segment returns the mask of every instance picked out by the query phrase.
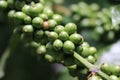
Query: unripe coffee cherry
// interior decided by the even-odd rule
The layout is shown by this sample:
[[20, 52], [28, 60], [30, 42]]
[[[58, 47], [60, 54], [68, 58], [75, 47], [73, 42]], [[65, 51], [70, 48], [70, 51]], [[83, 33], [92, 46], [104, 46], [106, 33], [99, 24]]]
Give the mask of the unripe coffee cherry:
[[32, 25], [25, 25], [23, 28], [23, 32], [28, 33], [33, 33], [34, 30]]
[[71, 34], [69, 38], [70, 40], [71, 41], [75, 44], [80, 44], [81, 42], [82, 40], [83, 42], [83, 38], [80, 34], [76, 33], [73, 33], [75, 34]]
[[41, 54], [45, 54], [46, 52], [46, 47], [43, 45], [41, 45], [37, 48], [36, 53]]
[[60, 32], [64, 31], [64, 26], [60, 25], [59, 25], [55, 27], [54, 31], [59, 34]]
[[59, 39], [62, 39], [60, 40], [65, 41], [69, 39], [69, 36], [67, 32], [63, 31], [62, 30], [59, 34]]
[[66, 54], [70, 54], [74, 51], [75, 47], [74, 43], [68, 40], [64, 42], [63, 46], [63, 50]]
[[63, 42], [61, 40], [57, 39], [53, 42], [53, 46], [55, 50], [60, 50], [63, 46]]
[[69, 33], [67, 34], [72, 34], [76, 32], [77, 30], [77, 26], [73, 23], [69, 23], [65, 25], [65, 31]]
[[32, 24], [35, 28], [42, 28], [43, 26], [43, 22], [42, 18], [38, 17], [35, 17], [34, 19], [33, 17]]

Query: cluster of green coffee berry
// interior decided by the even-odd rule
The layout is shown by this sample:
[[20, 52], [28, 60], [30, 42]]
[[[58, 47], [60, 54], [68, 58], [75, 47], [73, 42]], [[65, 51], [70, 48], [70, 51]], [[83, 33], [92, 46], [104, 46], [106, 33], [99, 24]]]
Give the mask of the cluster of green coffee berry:
[[79, 27], [78, 27], [80, 31], [84, 31], [90, 29], [88, 30], [94, 34], [96, 35], [93, 35], [97, 37], [97, 39], [95, 38], [94, 40], [94, 37], [90, 37], [88, 38], [93, 38], [93, 40], [100, 41], [111, 42], [117, 39], [118, 39], [118, 35], [116, 34], [118, 34], [120, 30], [119, 26], [117, 26], [113, 28], [111, 20], [111, 14], [110, 9], [106, 8], [102, 8], [96, 3], [88, 4], [84, 2], [78, 2], [80, 3], [71, 5], [72, 16], [71, 20], [72, 18], [74, 23], [75, 22]]
[[[94, 64], [96, 61], [96, 57], [95, 52], [96, 54], [96, 48], [91, 46], [86, 42], [84, 42], [83, 37], [79, 34], [77, 32], [77, 26], [73, 23], [67, 23], [64, 27], [62, 24], [62, 16], [58, 14], [55, 14], [50, 8], [46, 7], [41, 3], [36, 3], [32, 2], [32, 4], [25, 4], [21, 9], [21, 11], [15, 10], [10, 10], [8, 14], [8, 17], [10, 20], [15, 22], [15, 27], [14, 31], [15, 35], [19, 36], [20, 39], [26, 43], [24, 44], [26, 44], [33, 49], [34, 49], [34, 52], [43, 60], [50, 62], [56, 62], [61, 63], [68, 67], [68, 68], [71, 73], [71, 70], [73, 75], [74, 73], [74, 76], [87, 74], [89, 71], [83, 64], [78, 61], [73, 56], [74, 51], [76, 51], [78, 53], [91, 63]], [[85, 70], [87, 72], [84, 72]], [[84, 68], [84, 71], [83, 70]]]
[[112, 80], [120, 80], [120, 65], [111, 65], [108, 63], [103, 63], [100, 67], [100, 69], [104, 72], [109, 75]]
[[[6, 5], [6, 10], [8, 7], [8, 18], [11, 22], [15, 28], [13, 32], [17, 37], [18, 38], [22, 40], [27, 46], [31, 48], [36, 55], [39, 56], [40, 60], [50, 62], [54, 62], [61, 63], [67, 67], [69, 71], [72, 76], [78, 76], [79, 78], [79, 80], [88, 80], [86, 79], [93, 80], [102, 80], [100, 76], [96, 76], [97, 70], [95, 73], [94, 71], [90, 72], [86, 67], [84, 64], [74, 57], [74, 52], [78, 53], [81, 56], [87, 61], [91, 64], [94, 64], [96, 61], [97, 60], [96, 55], [96, 51], [97, 51], [95, 47], [91, 46], [86, 42], [84, 40], [82, 36], [78, 33], [77, 34], [78, 27], [73, 23], [68, 23], [65, 25], [62, 24], [63, 18], [61, 15], [53, 13], [55, 12], [49, 8], [44, 6], [43, 2], [36, 2], [29, 0], [23, 0], [21, 1], [19, 0], [19, 5], [15, 7], [15, 2], [17, 5], [16, 1], [13, 0], [6, 0], [8, 1], [3, 0], [3, 1], [0, 1], [0, 9], [1, 7], [1, 2], [4, 2]], [[115, 70], [115, 74], [113, 70], [112, 74], [113, 73], [111, 78], [116, 80], [118, 79], [114, 78], [113, 75], [117, 75], [116, 73], [117, 69], [116, 67]], [[100, 68], [101, 70], [106, 71], [107, 67], [105, 70], [104, 65], [101, 66], [104, 66]], [[23, 2], [25, 3], [23, 6], [21, 2]], [[14, 4], [14, 8], [8, 6], [13, 6]], [[87, 76], [91, 73], [90, 77]], [[14, 2], [13, 4], [12, 1]], [[11, 5], [10, 2], [11, 1]]]

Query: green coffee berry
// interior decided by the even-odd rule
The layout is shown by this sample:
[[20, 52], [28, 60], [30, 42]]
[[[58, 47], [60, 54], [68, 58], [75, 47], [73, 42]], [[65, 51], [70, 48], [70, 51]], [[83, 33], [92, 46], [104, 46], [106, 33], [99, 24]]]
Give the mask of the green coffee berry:
[[25, 25], [23, 28], [23, 32], [28, 33], [33, 33], [33, 29], [34, 30], [32, 25]]
[[57, 39], [53, 42], [53, 46], [55, 50], [60, 50], [63, 46], [63, 42], [61, 40]]
[[95, 47], [90, 47], [89, 49], [89, 53], [90, 55], [94, 55], [97, 51]]
[[57, 14], [54, 14], [53, 17], [53, 21], [54, 19], [57, 23], [61, 23], [63, 19], [61, 15]]
[[68, 40], [64, 42], [63, 46], [63, 50], [66, 54], [70, 54], [74, 51], [75, 47], [74, 43]]
[[43, 20], [39, 17], [35, 17], [34, 19], [33, 17], [32, 24], [35, 28], [42, 28], [43, 26]]
[[80, 44], [82, 42], [83, 38], [80, 34], [76, 33], [72, 34], [71, 34], [69, 38], [70, 40], [71, 41], [75, 44]]
[[52, 20], [48, 20], [50, 28], [50, 30], [54, 30], [55, 26], [56, 28], [57, 22], [56, 21], [51, 19]]
[[116, 75], [112, 75], [109, 77], [113, 80], [119, 80], [119, 79]]
[[93, 56], [89, 55], [86, 59], [91, 63], [92, 63], [92, 64], [96, 62], [96, 58]]
[[7, 8], [8, 4], [5, 0], [1, 0], [0, 3], [0, 10], [3, 10]]
[[64, 26], [60, 25], [59, 25], [55, 27], [54, 31], [59, 34], [60, 32], [64, 31]]
[[107, 63], [103, 63], [100, 68], [102, 71], [108, 74], [111, 74], [111, 65]]
[[38, 15], [40, 16], [38, 17], [40, 17], [44, 20], [48, 20], [48, 16], [46, 14], [42, 13]]
[[57, 39], [58, 38], [58, 34], [55, 32], [50, 32], [47, 34], [50, 41], [53, 41]]
[[65, 31], [69, 33], [67, 34], [72, 34], [76, 32], [77, 30], [77, 26], [73, 23], [69, 23], [65, 25]]
[[31, 24], [32, 20], [30, 16], [26, 16], [24, 19], [24, 23], [27, 24]]
[[60, 40], [65, 41], [69, 39], [69, 36], [67, 32], [63, 31], [62, 30], [59, 34], [59, 39], [62, 39]]
[[36, 53], [41, 54], [45, 54], [46, 52], [46, 47], [43, 45], [41, 45], [37, 48]]

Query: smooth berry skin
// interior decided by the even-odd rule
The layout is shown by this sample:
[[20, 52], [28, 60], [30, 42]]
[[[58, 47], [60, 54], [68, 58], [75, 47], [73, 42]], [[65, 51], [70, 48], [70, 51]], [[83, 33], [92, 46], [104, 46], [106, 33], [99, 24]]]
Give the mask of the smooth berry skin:
[[59, 34], [60, 32], [64, 31], [65, 28], [63, 27], [65, 26], [59, 25], [55, 27], [54, 31]]
[[96, 58], [93, 56], [89, 55], [86, 59], [91, 63], [92, 63], [92, 64], [96, 62]]
[[73, 33], [75, 34], [71, 34], [69, 38], [69, 40], [73, 42], [75, 44], [80, 44], [83, 39], [81, 35], [77, 33]]
[[55, 59], [52, 55], [48, 54], [45, 54], [45, 59], [49, 62], [54, 62], [55, 60]]
[[36, 47], [37, 49], [40, 45], [41, 44], [34, 41], [30, 42], [30, 45], [31, 47], [36, 49]]
[[63, 46], [63, 50], [66, 54], [70, 54], [74, 51], [75, 47], [74, 43], [68, 40], [64, 42]]
[[27, 24], [31, 24], [32, 20], [33, 19], [29, 16], [26, 16], [24, 19], [24, 23]]
[[8, 13], [8, 18], [11, 19], [9, 20], [14, 19], [15, 10], [10, 10]]
[[115, 65], [111, 67], [113, 68], [111, 70], [112, 74], [117, 75], [119, 76], [120, 74], [120, 65]]
[[90, 47], [89, 49], [89, 53], [90, 55], [94, 55], [97, 51], [98, 50], [94, 47]]
[[25, 25], [23, 28], [23, 32], [26, 33], [33, 33], [34, 30], [32, 25]]
[[53, 16], [53, 20], [55, 20], [59, 25], [61, 23], [63, 19], [61, 15], [57, 14], [54, 14]]
[[72, 34], [76, 32], [77, 30], [77, 26], [73, 23], [69, 23], [65, 25], [65, 31], [69, 33], [67, 34]]
[[38, 17], [40, 17], [44, 20], [48, 20], [48, 16], [46, 14], [42, 13], [38, 15], [40, 16]]
[[89, 48], [87, 47], [83, 47], [83, 51], [81, 53], [83, 57], [85, 57], [89, 56]]
[[76, 52], [79, 54], [81, 54], [83, 50], [83, 48], [80, 44], [76, 49]]
[[48, 29], [53, 30], [54, 30], [55, 26], [56, 28], [57, 22], [55, 20], [51, 19], [49, 20], [48, 20], [50, 28]]
[[25, 16], [26, 18], [26, 14], [22, 12], [18, 11], [20, 12], [16, 12], [14, 15], [15, 21], [19, 24], [23, 23], [24, 21]]
[[61, 40], [57, 39], [53, 42], [53, 46], [55, 50], [60, 50], [63, 46], [63, 42]]
[[58, 38], [58, 34], [55, 32], [49, 32], [48, 35], [49, 40], [52, 41], [56, 40]]
[[23, 12], [28, 15], [29, 15], [29, 11], [30, 7], [29, 5], [24, 5], [22, 9], [22, 13]]
[[42, 18], [38, 17], [35, 17], [34, 19], [33, 17], [32, 24], [34, 27], [39, 29], [43, 27], [43, 22]]
[[46, 47], [44, 45], [40, 45], [37, 49], [36, 52], [39, 54], [45, 54], [46, 52]]
[[107, 63], [103, 63], [100, 68], [102, 71], [108, 74], [111, 74], [111, 65]]
[[37, 30], [36, 32], [35, 30], [34, 37], [40, 39], [44, 36], [44, 31], [42, 30]]
[[49, 19], [52, 18], [52, 17], [54, 13], [51, 9], [47, 8], [45, 8], [43, 12], [43, 13], [47, 15]]
[[3, 10], [7, 8], [8, 4], [6, 1], [2, 0], [0, 2], [0, 10]]
[[109, 77], [113, 80], [119, 80], [119, 79], [116, 75], [112, 75]]
[[67, 32], [63, 31], [62, 30], [59, 34], [59, 39], [62, 39], [60, 40], [65, 41], [69, 39], [69, 36]]

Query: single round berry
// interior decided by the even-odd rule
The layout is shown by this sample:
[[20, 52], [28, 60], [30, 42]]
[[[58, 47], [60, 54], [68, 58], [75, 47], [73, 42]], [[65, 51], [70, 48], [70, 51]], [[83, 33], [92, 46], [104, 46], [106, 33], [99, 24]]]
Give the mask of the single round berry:
[[48, 16], [46, 14], [42, 13], [38, 15], [40, 16], [38, 17], [40, 17], [44, 20], [48, 20]]
[[112, 66], [112, 70], [111, 68], [112, 74], [116, 75], [120, 75], [120, 65], [116, 65]]
[[57, 39], [53, 42], [53, 46], [55, 50], [60, 50], [63, 46], [63, 42], [61, 40]]
[[14, 19], [15, 10], [10, 10], [8, 13], [8, 18], [11, 19], [9, 20]]
[[50, 30], [54, 30], [54, 29], [57, 24], [57, 22], [56, 21], [51, 19], [52, 20], [48, 20], [50, 28]]
[[66, 54], [70, 54], [74, 51], [75, 47], [74, 43], [68, 40], [64, 42], [63, 46], [63, 50]]
[[29, 5], [24, 5], [22, 9], [22, 13], [23, 12], [28, 15], [29, 15], [29, 11], [30, 7]]
[[89, 54], [89, 48], [88, 47], [84, 47], [83, 45], [83, 50], [81, 54], [82, 54], [83, 57], [87, 57]]
[[82, 40], [83, 42], [83, 38], [80, 34], [76, 33], [73, 33], [75, 34], [71, 34], [69, 38], [70, 40], [71, 41], [75, 44], [80, 44], [81, 42]]
[[32, 25], [25, 25], [23, 28], [23, 32], [28, 33], [33, 33], [34, 30]]
[[79, 54], [81, 54], [83, 50], [83, 48], [80, 44], [76, 49], [76, 52]]
[[64, 26], [60, 25], [59, 25], [55, 27], [54, 31], [59, 34], [61, 31], [64, 31]]
[[31, 24], [32, 20], [30, 16], [26, 16], [24, 19], [24, 23], [27, 24]]
[[73, 23], [69, 23], [65, 25], [65, 31], [69, 33], [67, 34], [72, 34], [76, 32], [77, 28], [77, 26]]
[[93, 56], [89, 55], [86, 59], [91, 63], [92, 63], [92, 64], [96, 62], [96, 58]]
[[59, 39], [62, 39], [60, 40], [65, 41], [69, 39], [69, 36], [67, 32], [63, 31], [62, 30], [59, 34]]
[[48, 62], [52, 62], [55, 61], [54, 57], [48, 54], [45, 54], [45, 58]]
[[43, 25], [43, 29], [49, 29], [50, 26], [48, 21], [44, 21]]
[[111, 75], [110, 78], [112, 80], [119, 80], [119, 78], [115, 75]]
[[34, 41], [32, 41], [31, 43], [30, 41], [30, 46], [34, 48], [38, 48], [40, 45], [41, 44]]
[[19, 23], [25, 22], [24, 21], [25, 16], [26, 18], [26, 14], [22, 12], [17, 12], [14, 14], [15, 20]]
[[43, 20], [39, 17], [35, 17], [34, 19], [33, 17], [32, 23], [35, 28], [42, 28], [43, 26]]
[[54, 13], [50, 8], [45, 8], [43, 12], [45, 14], [49, 17], [47, 18], [52, 18], [52, 17]]
[[49, 40], [52, 41], [56, 40], [58, 38], [58, 34], [55, 32], [49, 32], [48, 35]]
[[40, 45], [37, 49], [36, 52], [39, 54], [45, 54], [46, 52], [46, 47], [44, 45]]
[[90, 55], [94, 55], [97, 51], [98, 50], [94, 47], [90, 47], [89, 49], [89, 53]]
[[54, 14], [53, 16], [53, 20], [57, 21], [57, 23], [61, 23], [63, 19], [61, 15], [57, 14]]
[[8, 4], [5, 0], [1, 0], [0, 3], [0, 10], [3, 10], [7, 8]]
[[110, 64], [106, 63], [103, 63], [100, 68], [101, 68], [102, 71], [108, 74], [111, 74], [111, 68]]

